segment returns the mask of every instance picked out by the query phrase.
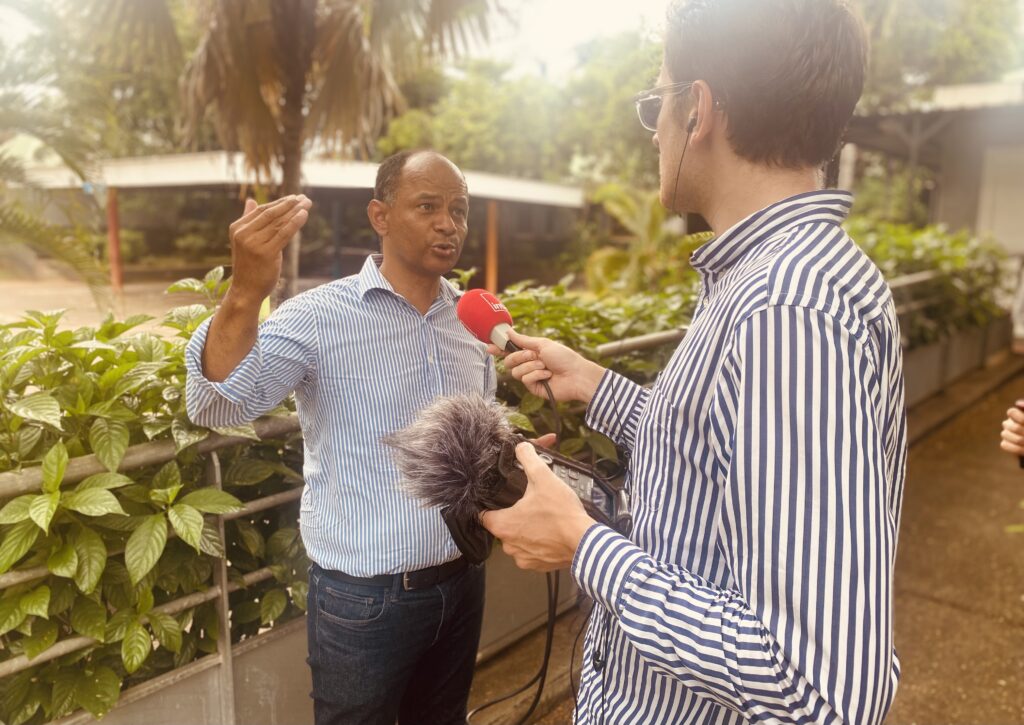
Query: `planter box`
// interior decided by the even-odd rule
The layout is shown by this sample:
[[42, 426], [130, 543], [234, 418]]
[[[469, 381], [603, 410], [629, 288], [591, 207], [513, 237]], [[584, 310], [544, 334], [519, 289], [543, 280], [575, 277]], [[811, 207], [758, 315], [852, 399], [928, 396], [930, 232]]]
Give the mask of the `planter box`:
[[945, 359], [947, 352], [948, 340], [942, 340], [925, 346], [916, 348], [905, 353], [903, 363], [906, 394], [906, 407], [910, 407], [939, 391], [943, 385]]
[[950, 383], [984, 366], [985, 358], [985, 344], [987, 328], [979, 327], [971, 327], [963, 330], [959, 330], [948, 339], [948, 353], [944, 378], [944, 383]]
[[[232, 650], [233, 694], [225, 684], [219, 656], [211, 655], [123, 692], [117, 706], [103, 718], [102, 725], [218, 725], [227, 721], [227, 708], [234, 707], [234, 721], [240, 725], [307, 725], [313, 723], [313, 704], [309, 694], [312, 687], [310, 672], [306, 663], [307, 645], [305, 617], [288, 623], [234, 646]], [[541, 574], [519, 570], [497, 546], [487, 562], [486, 605], [478, 661], [490, 657], [544, 624], [547, 617], [547, 594], [545, 577]], [[575, 605], [577, 589], [568, 571], [560, 571], [559, 612]], [[80, 712], [60, 721], [57, 725], [82, 725], [96, 722], [88, 713]]]
[[990, 322], [986, 330], [984, 356], [986, 361], [993, 356], [1006, 352], [1011, 346], [1013, 338], [1013, 327], [1011, 317], [1007, 314]]

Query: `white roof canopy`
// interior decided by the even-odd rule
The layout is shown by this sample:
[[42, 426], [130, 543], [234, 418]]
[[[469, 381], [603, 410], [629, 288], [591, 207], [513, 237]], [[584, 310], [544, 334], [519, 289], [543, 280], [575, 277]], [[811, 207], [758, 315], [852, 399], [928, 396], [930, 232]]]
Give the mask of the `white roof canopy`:
[[[89, 175], [91, 184], [126, 189], [134, 189], [194, 186], [243, 185], [257, 183], [256, 175], [245, 164], [243, 154], [223, 152], [206, 152], [170, 155], [112, 159], [98, 162]], [[481, 172], [465, 171], [471, 197], [575, 208], [584, 206], [584, 194], [581, 188], [502, 176]], [[309, 189], [373, 189], [378, 165], [364, 162], [310, 160], [303, 163], [303, 184]], [[83, 181], [64, 165], [46, 166], [30, 166], [27, 170], [28, 178], [38, 186], [54, 189], [74, 189], [83, 187]]]

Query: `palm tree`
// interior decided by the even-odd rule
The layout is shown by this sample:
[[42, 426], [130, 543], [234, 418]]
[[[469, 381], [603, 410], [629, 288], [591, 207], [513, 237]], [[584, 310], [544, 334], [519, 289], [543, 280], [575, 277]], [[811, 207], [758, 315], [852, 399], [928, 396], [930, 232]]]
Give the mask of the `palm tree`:
[[[281, 172], [280, 194], [300, 193], [302, 156], [313, 141], [324, 149], [364, 154], [379, 134], [385, 121], [404, 105], [398, 85], [403, 75], [424, 61], [465, 48], [472, 38], [487, 36], [489, 0], [204, 0], [198, 8], [203, 34], [181, 77], [188, 135], [194, 137], [204, 120], [211, 115], [223, 147], [240, 151], [260, 177], [268, 178], [275, 167]], [[86, 5], [103, 53], [121, 53], [127, 63], [141, 52], [173, 60], [182, 56], [172, 22], [179, 5], [173, 0], [94, 0]], [[286, 296], [295, 294], [298, 274], [299, 239], [292, 241], [285, 270]]]
[[[66, 264], [81, 276], [97, 296], [105, 282], [102, 267], [91, 251], [91, 244], [84, 233], [68, 227], [47, 223], [39, 218], [35, 208], [48, 201], [46, 194], [34, 186], [27, 176], [23, 159], [0, 147], [0, 246], [24, 245]], [[41, 80], [41, 71], [25, 58], [16, 56], [0, 45], [0, 146], [15, 137], [32, 138], [40, 148], [56, 155], [81, 178], [85, 179], [84, 167], [88, 156], [84, 143], [75, 131], [72, 120], [56, 102], [32, 90]]]

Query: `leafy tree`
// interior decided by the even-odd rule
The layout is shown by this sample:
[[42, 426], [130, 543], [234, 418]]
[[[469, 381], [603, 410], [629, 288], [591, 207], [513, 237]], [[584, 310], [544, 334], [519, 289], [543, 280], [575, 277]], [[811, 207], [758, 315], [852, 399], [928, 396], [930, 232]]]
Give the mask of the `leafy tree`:
[[637, 119], [633, 99], [637, 93], [655, 84], [661, 59], [661, 44], [641, 31], [630, 31], [608, 38], [596, 38], [578, 49], [579, 69], [569, 81], [564, 92], [568, 107], [561, 129], [561, 143], [573, 156], [571, 176], [578, 181], [617, 181], [639, 188], [658, 188], [657, 155], [651, 144], [651, 133], [643, 129]]
[[871, 44], [871, 59], [867, 84], [861, 107], [868, 110], [879, 108], [900, 109], [916, 99], [926, 98], [934, 87], [945, 84], [994, 80], [1020, 62], [1019, 10], [1017, 0], [860, 0]]
[[488, 61], [475, 61], [466, 65], [463, 77], [450, 82], [448, 92], [430, 109], [413, 109], [392, 121], [385, 136], [376, 144], [381, 158], [405, 148], [431, 147], [449, 156], [456, 163], [469, 169], [537, 178], [559, 178], [565, 175], [566, 159], [557, 146], [559, 94], [549, 82], [537, 77], [509, 78], [509, 65]]

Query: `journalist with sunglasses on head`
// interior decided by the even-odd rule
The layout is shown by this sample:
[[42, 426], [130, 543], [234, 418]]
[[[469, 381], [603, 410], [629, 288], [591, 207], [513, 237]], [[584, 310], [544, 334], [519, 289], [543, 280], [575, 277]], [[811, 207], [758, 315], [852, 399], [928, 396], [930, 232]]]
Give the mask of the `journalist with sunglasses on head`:
[[627, 475], [634, 525], [628, 537], [590, 519], [571, 490], [557, 479], [528, 445], [516, 450], [531, 483], [516, 506], [483, 514], [483, 522], [523, 568], [546, 570], [569, 566], [577, 583], [596, 603], [585, 641], [584, 667], [576, 712], [577, 722], [628, 724], [782, 722], [881, 723], [892, 704], [900, 674], [893, 642], [893, 571], [907, 448], [900, 337], [893, 301], [883, 276], [841, 228], [853, 201], [849, 192], [821, 188], [823, 165], [833, 157], [862, 90], [867, 48], [861, 23], [842, 0], [694, 0], [669, 6], [662, 70], [656, 87], [637, 96], [638, 112], [659, 154], [661, 200], [671, 210], [702, 214], [716, 235], [691, 255], [702, 284], [690, 330], [651, 389], [644, 388], [550, 340], [511, 334], [522, 350], [506, 356], [506, 366], [538, 396], [546, 380], [558, 399], [586, 402], [588, 425], [610, 436], [628, 455]]
[[456, 166], [439, 154], [427, 151], [398, 153], [381, 163], [367, 217], [381, 241], [381, 254], [368, 256], [360, 273], [325, 284], [285, 301], [262, 325], [258, 321], [261, 302], [277, 286], [284, 248], [306, 221], [311, 203], [305, 196], [287, 197], [263, 206], [247, 200], [244, 215], [231, 226], [233, 272], [231, 288], [210, 323], [199, 326], [186, 351], [188, 416], [203, 426], [237, 425], [271, 410], [294, 390], [303, 435], [305, 483], [300, 506], [300, 533], [310, 560], [307, 630], [316, 725], [464, 725], [482, 619], [485, 572], [462, 557], [437, 509], [424, 509], [401, 488], [401, 476], [381, 438], [407, 426], [435, 397], [471, 393], [493, 398], [496, 382], [492, 358], [456, 317], [457, 290], [443, 277], [456, 265], [468, 231], [469, 198], [464, 176]]

